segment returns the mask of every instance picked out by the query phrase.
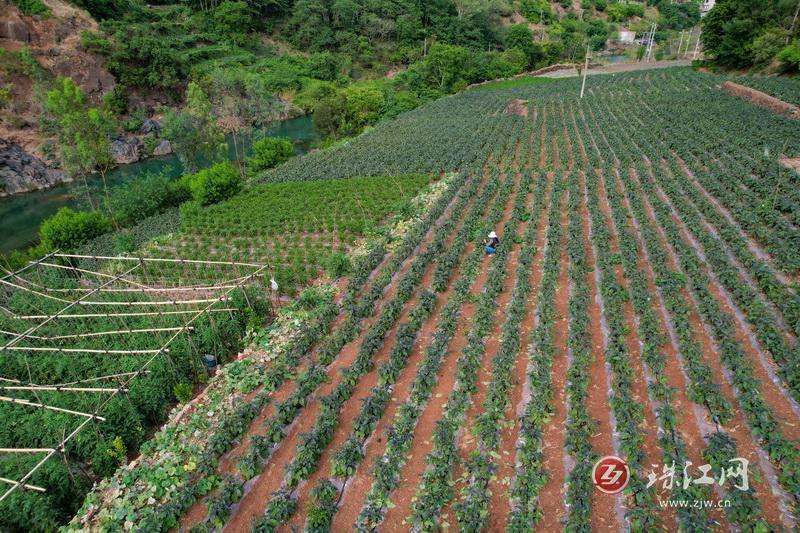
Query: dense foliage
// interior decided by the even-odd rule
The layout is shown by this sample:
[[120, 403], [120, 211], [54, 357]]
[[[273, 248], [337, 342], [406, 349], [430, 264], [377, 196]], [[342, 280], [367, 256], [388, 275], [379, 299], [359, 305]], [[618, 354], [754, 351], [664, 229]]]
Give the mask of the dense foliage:
[[718, 0], [715, 6], [703, 21], [702, 42], [705, 50], [717, 65], [731, 68], [764, 67], [769, 65], [784, 49], [788, 49], [785, 57], [779, 57], [789, 69], [797, 70], [797, 63], [792, 61], [791, 51], [797, 44], [787, 47], [792, 39], [796, 44], [800, 31], [795, 15], [796, 2], [789, 0], [779, 0], [765, 3], [758, 0]]

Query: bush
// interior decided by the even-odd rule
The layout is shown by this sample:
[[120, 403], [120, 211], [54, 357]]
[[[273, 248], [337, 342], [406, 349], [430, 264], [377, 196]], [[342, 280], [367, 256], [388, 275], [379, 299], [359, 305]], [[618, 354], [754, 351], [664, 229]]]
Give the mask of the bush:
[[326, 271], [331, 278], [337, 279], [342, 277], [349, 273], [351, 266], [350, 260], [345, 254], [337, 252], [328, 257], [325, 263], [325, 267]]
[[112, 51], [112, 44], [102, 33], [85, 30], [80, 31], [80, 41], [81, 45], [86, 51], [106, 56]]
[[287, 160], [294, 155], [294, 147], [291, 141], [287, 139], [268, 137], [255, 141], [252, 148], [253, 154], [248, 160], [248, 166], [252, 172], [259, 172], [273, 167]]
[[111, 227], [109, 220], [101, 213], [97, 211], [86, 212], [81, 210], [77, 212], [67, 207], [63, 207], [54, 215], [48, 218], [41, 224], [39, 232], [42, 243], [49, 249], [71, 250], [109, 231]]
[[36, 15], [45, 17], [50, 15], [50, 9], [40, 0], [13, 0], [14, 3], [24, 15], [30, 16], [34, 16]]
[[190, 198], [190, 193], [185, 184], [175, 183], [164, 173], [147, 173], [139, 179], [127, 182], [112, 189], [110, 195], [110, 207], [114, 217], [118, 222], [124, 225], [131, 225], [145, 218], [156, 214], [170, 207], [176, 206]]
[[240, 191], [242, 186], [241, 176], [236, 168], [229, 162], [222, 162], [200, 171], [186, 178], [193, 199], [200, 205], [205, 206], [220, 202], [230, 198]]
[[187, 383], [178, 383], [173, 386], [173, 393], [176, 399], [180, 403], [185, 403], [189, 401], [194, 397], [194, 393], [193, 389], [191, 385]]
[[800, 40], [794, 40], [790, 45], [785, 47], [778, 55], [778, 59], [782, 62], [785, 67], [794, 70], [800, 69]]

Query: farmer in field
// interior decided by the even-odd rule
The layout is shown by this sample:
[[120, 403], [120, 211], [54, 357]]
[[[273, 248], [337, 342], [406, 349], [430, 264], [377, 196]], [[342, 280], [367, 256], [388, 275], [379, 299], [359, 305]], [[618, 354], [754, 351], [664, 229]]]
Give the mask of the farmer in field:
[[495, 251], [499, 245], [500, 241], [495, 231], [491, 231], [488, 235], [487, 239], [484, 240], [484, 243], [487, 255], [492, 256]]

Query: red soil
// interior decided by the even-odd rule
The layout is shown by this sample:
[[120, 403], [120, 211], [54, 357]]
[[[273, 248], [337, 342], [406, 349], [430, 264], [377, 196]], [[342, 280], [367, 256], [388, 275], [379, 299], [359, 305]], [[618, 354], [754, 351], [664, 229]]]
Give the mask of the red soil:
[[[564, 446], [564, 429], [566, 422], [566, 404], [567, 356], [566, 347], [568, 332], [568, 312], [569, 290], [568, 262], [566, 251], [566, 233], [561, 240], [560, 269], [556, 294], [554, 344], [556, 348], [552, 369], [554, 415], [545, 428], [543, 437], [544, 447], [544, 469], [548, 474], [548, 481], [539, 494], [539, 504], [543, 514], [543, 518], [539, 526], [542, 531], [555, 531], [561, 528], [561, 522], [566, 515], [565, 500], [565, 486], [566, 476], [564, 460], [566, 453]], [[560, 224], [563, 228], [567, 225], [567, 203], [568, 195], [564, 194], [562, 203]]]
[[[711, 369], [716, 381], [720, 386], [723, 397], [736, 406], [733, 390], [723, 371], [718, 350], [706, 326], [700, 317], [695, 300], [685, 286], [681, 291], [691, 310], [689, 319], [694, 337], [700, 341], [703, 348], [703, 361]], [[747, 458], [752, 466], [759, 464], [759, 459], [750, 430], [739, 409], [734, 409], [732, 420], [725, 428], [732, 438], [736, 439], [738, 456]], [[763, 478], [752, 483], [761, 506], [764, 519], [773, 524], [780, 523], [780, 514], [779, 502], [773, 491], [774, 487], [770, 487], [768, 481]], [[678, 262], [671, 247], [667, 245], [667, 240], [664, 231], [656, 221], [649, 198], [644, 197], [644, 202], [648, 217], [658, 230], [660, 245], [669, 252], [670, 260], [670, 268], [678, 270]]]
[[722, 84], [721, 88], [725, 91], [733, 95], [749, 101], [758, 106], [766, 108], [775, 113], [797, 119], [800, 119], [800, 109], [796, 106], [762, 92], [730, 81], [727, 81]]
[[504, 528], [511, 510], [509, 489], [511, 485], [504, 480], [513, 478], [515, 462], [516, 446], [519, 437], [520, 425], [519, 419], [516, 415], [523, 401], [523, 387], [527, 372], [527, 354], [529, 350], [529, 339], [535, 327], [534, 313], [543, 273], [544, 250], [547, 232], [548, 208], [552, 187], [552, 173], [547, 174], [548, 181], [543, 206], [538, 223], [536, 242], [537, 251], [531, 271], [531, 288], [530, 305], [521, 324], [520, 336], [522, 341], [514, 372], [517, 378], [511, 392], [510, 407], [506, 420], [509, 424], [501, 429], [500, 452], [501, 460], [497, 461], [495, 475], [488, 485], [491, 495], [489, 507], [489, 531], [499, 531]]
[[[595, 433], [590, 439], [593, 448], [599, 456], [620, 455], [613, 440], [612, 414], [609, 399], [611, 392], [608, 373], [606, 369], [605, 354], [607, 343], [601, 296], [599, 290], [599, 272], [596, 267], [595, 254], [589, 236], [590, 227], [588, 210], [584, 199], [581, 203], [584, 245], [587, 259], [587, 270], [586, 277], [591, 295], [589, 313], [593, 355], [593, 360], [589, 368], [589, 389], [586, 406], [592, 419], [596, 422]], [[592, 491], [592, 510], [590, 521], [593, 530], [618, 530], [622, 527], [618, 520], [617, 510], [621, 504], [621, 496], [606, 494], [600, 491]]]
[[[625, 323], [629, 329], [626, 339], [626, 343], [630, 357], [630, 363], [636, 377], [633, 386], [633, 397], [636, 402], [644, 406], [644, 437], [643, 448], [645, 455], [645, 464], [652, 465], [663, 461], [663, 452], [660, 448], [657, 439], [659, 427], [654, 408], [648, 395], [646, 372], [642, 362], [641, 343], [638, 333], [638, 324], [631, 300], [626, 300], [624, 304]], [[610, 234], [611, 253], [619, 254], [619, 246], [617, 233], [611, 215], [610, 207], [605, 192], [605, 183], [600, 172], [597, 172], [599, 205]], [[667, 530], [676, 530], [675, 511], [670, 509], [660, 513], [663, 524]], [[629, 284], [622, 265], [616, 265], [614, 269], [616, 278], [622, 287], [628, 290]]]
[[[361, 411], [363, 401], [378, 382], [377, 369], [383, 361], [387, 360], [394, 346], [394, 338], [401, 324], [406, 322], [411, 311], [417, 304], [421, 290], [431, 286], [436, 263], [431, 263], [426, 269], [420, 284], [420, 288], [406, 305], [400, 318], [387, 336], [383, 346], [375, 356], [376, 365], [374, 370], [360, 380], [352, 397], [344, 405], [339, 425], [331, 442], [324, 452], [319, 462], [320, 468], [297, 489], [298, 512], [280, 529], [288, 531], [292, 528], [302, 529], [310, 504], [310, 491], [320, 479], [331, 476], [329, 463], [333, 455], [349, 436], [356, 418]], [[353, 507], [347, 512], [356, 517], [362, 505], [342, 498], [340, 513], [347, 507]], [[448, 237], [445, 248], [453, 242], [464, 221], [462, 217]], [[400, 394], [396, 385], [392, 403], [401, 404], [407, 397], [407, 388], [404, 394]], [[461, 214], [466, 215], [473, 205], [470, 201]], [[361, 464], [373, 465], [371, 459], [366, 456]], [[445, 299], [438, 296], [437, 301], [438, 306], [444, 305]], [[429, 323], [435, 320], [437, 308], [428, 320]], [[482, 188], [489, 177], [488, 172], [483, 176]], [[409, 373], [409, 386], [414, 374]], [[473, 196], [473, 201], [480, 193]]]
[[[467, 302], [464, 306], [455, 334], [441, 368], [436, 388], [421, 415], [415, 431], [408, 459], [401, 472], [401, 480], [391, 497], [395, 507], [387, 510], [384, 520], [385, 524], [405, 524], [405, 518], [409, 516], [411, 505], [422, 476], [427, 466], [426, 457], [432, 447], [432, 438], [436, 423], [440, 419], [449, 394], [455, 383], [458, 355], [466, 347], [469, 330], [475, 311], [475, 303]], [[488, 259], [482, 264], [470, 293], [475, 297], [481, 293], [485, 284], [490, 263]], [[502, 220], [498, 226], [502, 228], [512, 214], [514, 194], [508, 199]]]

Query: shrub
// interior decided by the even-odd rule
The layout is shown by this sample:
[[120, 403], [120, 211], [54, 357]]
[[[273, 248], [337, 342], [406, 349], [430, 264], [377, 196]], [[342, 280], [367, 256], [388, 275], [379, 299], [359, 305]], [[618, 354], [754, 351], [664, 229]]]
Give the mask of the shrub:
[[185, 403], [191, 400], [194, 396], [193, 388], [190, 384], [186, 383], [176, 383], [173, 388], [173, 393], [176, 399], [180, 403]]
[[188, 198], [179, 193], [180, 189], [172, 186], [170, 178], [163, 173], [147, 173], [139, 179], [127, 182], [112, 189], [110, 197], [110, 205], [113, 215], [117, 221], [125, 225], [132, 224], [142, 219], [153, 215], [168, 207], [175, 206]]
[[230, 162], [222, 162], [200, 171], [188, 178], [188, 185], [194, 200], [204, 207], [230, 198], [240, 191], [242, 185], [240, 174]]
[[92, 239], [110, 231], [111, 225], [108, 219], [101, 213], [97, 211], [75, 211], [67, 207], [63, 207], [56, 214], [46, 219], [40, 226], [40, 237], [43, 244], [50, 249], [59, 249], [70, 250], [88, 242]]
[[34, 16], [36, 15], [45, 17], [50, 15], [50, 9], [40, 0], [13, 0], [14, 3], [24, 15], [30, 16]]
[[80, 41], [81, 45], [86, 51], [102, 55], [108, 55], [112, 49], [112, 44], [105, 36], [98, 32], [94, 32], [86, 30], [82, 30], [80, 33]]
[[344, 254], [337, 252], [328, 257], [325, 263], [325, 269], [329, 276], [336, 279], [346, 275], [351, 270], [351, 264], [349, 258]]
[[259, 172], [273, 167], [287, 160], [294, 155], [294, 147], [289, 139], [268, 137], [255, 141], [252, 148], [253, 154], [248, 160], [248, 165], [252, 172]]
[[800, 69], [800, 40], [794, 40], [790, 45], [785, 47], [778, 55], [778, 59], [788, 68], [795, 70]]

